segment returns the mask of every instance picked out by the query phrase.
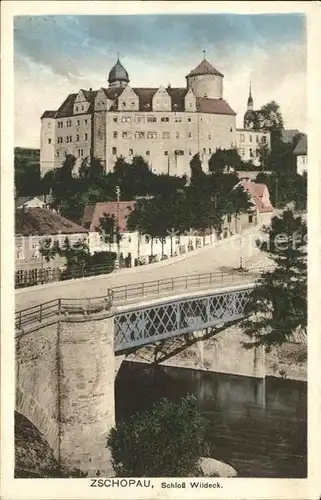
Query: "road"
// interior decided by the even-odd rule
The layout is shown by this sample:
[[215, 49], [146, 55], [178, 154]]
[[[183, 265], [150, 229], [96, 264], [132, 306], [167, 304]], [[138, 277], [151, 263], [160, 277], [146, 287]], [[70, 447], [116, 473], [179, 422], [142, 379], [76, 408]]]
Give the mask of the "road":
[[268, 266], [271, 262], [266, 254], [262, 252], [256, 247], [255, 242], [260, 235], [260, 227], [256, 226], [244, 233], [188, 253], [168, 260], [135, 268], [121, 270], [108, 275], [53, 283], [31, 287], [26, 289], [19, 289], [15, 291], [16, 301], [16, 311], [58, 298], [75, 298], [101, 296], [105, 294], [108, 288], [124, 285], [140, 283], [148, 281], [174, 277], [189, 274], [209, 273], [222, 270], [227, 271], [239, 267], [241, 258], [244, 267], [249, 269]]

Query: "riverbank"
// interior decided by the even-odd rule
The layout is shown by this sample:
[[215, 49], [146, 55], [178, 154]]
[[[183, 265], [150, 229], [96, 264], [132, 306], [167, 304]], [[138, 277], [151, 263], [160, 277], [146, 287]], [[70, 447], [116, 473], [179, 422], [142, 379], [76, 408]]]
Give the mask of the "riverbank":
[[260, 348], [247, 349], [241, 344], [249, 340], [237, 326], [232, 326], [204, 340], [196, 340], [190, 345], [185, 345], [183, 339], [178, 337], [167, 342], [155, 349], [154, 345], [149, 345], [126, 357], [128, 361], [143, 363], [153, 363], [156, 355], [161, 365], [220, 373], [239, 375], [261, 378], [266, 377], [272, 377], [307, 382], [307, 344], [287, 343], [277, 348], [273, 348], [270, 353]]

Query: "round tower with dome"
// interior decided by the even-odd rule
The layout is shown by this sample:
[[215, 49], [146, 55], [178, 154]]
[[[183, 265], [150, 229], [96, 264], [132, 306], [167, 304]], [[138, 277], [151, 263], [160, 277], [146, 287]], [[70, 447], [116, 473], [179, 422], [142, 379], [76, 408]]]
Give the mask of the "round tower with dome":
[[223, 99], [223, 81], [224, 75], [211, 65], [205, 58], [205, 51], [203, 51], [204, 55], [204, 58], [202, 62], [186, 76], [187, 84], [187, 88], [193, 90], [194, 94], [197, 98]]
[[108, 78], [109, 88], [123, 88], [127, 86], [130, 80], [128, 74], [126, 70], [121, 63], [119, 59], [119, 54], [115, 65], [110, 70]]

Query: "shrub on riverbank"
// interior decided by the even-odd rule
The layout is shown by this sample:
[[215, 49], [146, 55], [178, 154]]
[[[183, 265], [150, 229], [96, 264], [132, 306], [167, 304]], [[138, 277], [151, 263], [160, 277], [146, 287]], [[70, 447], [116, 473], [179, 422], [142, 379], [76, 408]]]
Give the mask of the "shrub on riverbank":
[[187, 396], [178, 404], [174, 404], [165, 398], [156, 402], [151, 410], [133, 416], [129, 422], [122, 422], [112, 429], [107, 440], [107, 446], [111, 449], [113, 466], [117, 476], [128, 477], [184, 477], [192, 475], [201, 476], [200, 459], [204, 454], [206, 447], [205, 436], [207, 428], [207, 421], [197, 408], [195, 397]]

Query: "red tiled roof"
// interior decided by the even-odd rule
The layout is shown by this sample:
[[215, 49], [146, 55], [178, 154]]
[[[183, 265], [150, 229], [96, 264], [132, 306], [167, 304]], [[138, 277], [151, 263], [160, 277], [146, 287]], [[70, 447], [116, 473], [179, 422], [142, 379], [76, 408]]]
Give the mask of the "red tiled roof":
[[88, 231], [83, 227], [49, 210], [36, 207], [38, 208], [31, 208], [16, 210], [15, 215], [15, 234], [25, 236], [68, 234], [88, 233]]
[[[91, 232], [99, 231], [100, 222], [100, 218], [104, 217], [104, 213], [105, 214], [112, 216], [114, 215], [116, 221], [117, 218], [117, 209], [118, 201], [112, 201], [110, 202], [100, 202], [93, 205], [89, 205], [85, 207], [83, 216], [82, 221], [82, 225], [86, 228]], [[135, 206], [136, 201], [119, 201], [118, 224], [121, 232], [127, 232], [127, 218]]]
[[243, 186], [243, 187], [249, 194], [258, 211], [261, 213], [268, 212], [272, 212], [273, 208], [271, 203], [265, 204], [262, 198], [266, 192], [266, 190], [268, 195], [268, 187], [264, 184], [260, 184], [243, 180], [244, 181], [240, 181], [239, 185]]
[[227, 115], [236, 115], [235, 111], [233, 110], [225, 100], [221, 99], [215, 99], [202, 97], [200, 98], [196, 98], [197, 108], [200, 112]]
[[187, 77], [191, 76], [195, 76], [209, 74], [215, 75], [223, 77], [224, 75], [221, 73], [216, 69], [205, 59], [198, 65], [198, 66], [187, 75]]

